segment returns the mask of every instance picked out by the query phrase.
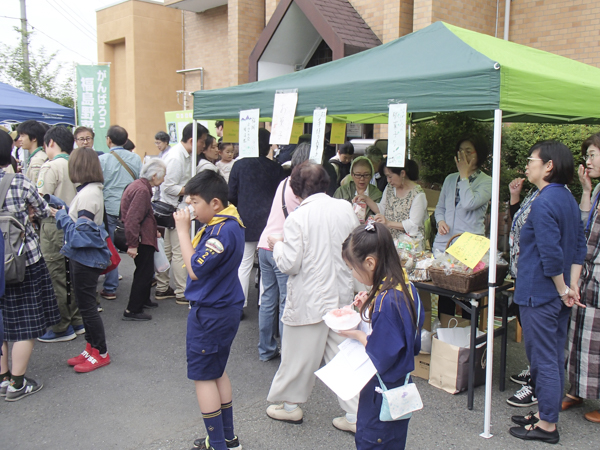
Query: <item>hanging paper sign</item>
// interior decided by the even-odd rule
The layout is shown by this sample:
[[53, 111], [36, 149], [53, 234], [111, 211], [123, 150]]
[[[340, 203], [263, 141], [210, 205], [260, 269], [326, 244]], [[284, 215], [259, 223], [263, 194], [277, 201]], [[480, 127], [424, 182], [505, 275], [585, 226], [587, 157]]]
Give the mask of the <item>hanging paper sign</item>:
[[321, 164], [324, 147], [324, 141], [326, 122], [327, 108], [318, 108], [314, 110], [313, 117], [313, 125], [311, 143], [311, 149], [309, 159], [318, 164]]
[[289, 145], [293, 126], [298, 97], [297, 89], [292, 90], [277, 91], [275, 95], [270, 140], [270, 144]]
[[346, 123], [340, 122], [342, 123], [332, 123], [331, 133], [330, 138], [330, 144], [344, 144], [346, 135]]
[[470, 268], [472, 269], [479, 263], [490, 247], [490, 240], [484, 236], [476, 235], [471, 233], [465, 232], [445, 251], [453, 256]]
[[239, 122], [235, 121], [223, 121], [223, 142], [230, 143], [235, 143], [239, 142]]
[[301, 135], [303, 134], [304, 130], [304, 123], [302, 122], [294, 122], [293, 125], [290, 140], [290, 144], [297, 144]]
[[402, 103], [398, 104], [389, 104], [388, 129], [388, 148], [387, 163], [388, 167], [404, 167], [405, 163], [406, 145], [406, 129], [407, 107], [407, 103]]
[[249, 110], [240, 111], [239, 130], [239, 158], [250, 157], [259, 157], [258, 138], [258, 130], [260, 109], [253, 109]]

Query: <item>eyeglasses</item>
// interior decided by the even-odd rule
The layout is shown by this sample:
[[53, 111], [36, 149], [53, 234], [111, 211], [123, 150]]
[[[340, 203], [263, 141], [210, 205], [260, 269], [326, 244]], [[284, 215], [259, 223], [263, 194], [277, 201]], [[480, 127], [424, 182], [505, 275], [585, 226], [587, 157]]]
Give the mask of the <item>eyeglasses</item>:
[[94, 139], [91, 137], [80, 137], [76, 139], [76, 141], [81, 142], [90, 142]]
[[588, 154], [585, 158], [586, 162], [588, 160], [593, 161], [596, 156], [599, 156], [595, 154]]
[[352, 176], [357, 178], [360, 179], [369, 179], [371, 178], [371, 174], [370, 173], [366, 173], [360, 174], [353, 173]]
[[527, 165], [531, 164], [530, 163], [530, 162], [535, 161], [544, 161], [541, 158], [529, 157], [527, 159]]

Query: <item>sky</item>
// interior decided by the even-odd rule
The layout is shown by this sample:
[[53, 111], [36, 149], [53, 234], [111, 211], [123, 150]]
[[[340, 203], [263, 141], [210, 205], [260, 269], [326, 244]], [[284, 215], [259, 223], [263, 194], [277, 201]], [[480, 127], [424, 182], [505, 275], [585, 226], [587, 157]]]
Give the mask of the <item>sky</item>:
[[[30, 41], [30, 48], [37, 49], [43, 46], [48, 54], [59, 52], [56, 60], [64, 68], [73, 67], [73, 63], [86, 64], [92, 64], [97, 63], [96, 16], [96, 10], [120, 2], [117, 0], [26, 0], [27, 16], [30, 32], [32, 26], [34, 33]], [[20, 0], [0, 0], [0, 48], [8, 45], [13, 46], [20, 43], [20, 34], [12, 28], [21, 26], [20, 17]]]

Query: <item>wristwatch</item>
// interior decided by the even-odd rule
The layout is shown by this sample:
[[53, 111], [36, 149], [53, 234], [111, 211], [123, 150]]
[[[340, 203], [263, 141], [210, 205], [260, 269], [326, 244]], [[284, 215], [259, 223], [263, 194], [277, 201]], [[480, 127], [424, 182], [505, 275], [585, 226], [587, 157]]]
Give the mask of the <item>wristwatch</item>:
[[568, 294], [570, 289], [567, 285], [565, 292], [561, 295], [560, 296], [561, 298]]

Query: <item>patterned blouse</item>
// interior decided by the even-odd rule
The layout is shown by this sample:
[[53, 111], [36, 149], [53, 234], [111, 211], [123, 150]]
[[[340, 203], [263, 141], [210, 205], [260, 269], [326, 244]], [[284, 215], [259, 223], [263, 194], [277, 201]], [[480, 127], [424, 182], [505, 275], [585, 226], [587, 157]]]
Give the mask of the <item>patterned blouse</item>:
[[[20, 174], [16, 174], [6, 195], [5, 203], [1, 206], [1, 210], [10, 212], [20, 223], [25, 224], [25, 241], [24, 250], [27, 256], [26, 266], [31, 266], [40, 260], [42, 256], [40, 248], [38, 236], [28, 218], [28, 206], [32, 206], [37, 217], [42, 218], [48, 217], [48, 205], [44, 199], [39, 195], [37, 190], [29, 179]], [[5, 175], [4, 171], [0, 170], [0, 182]]]
[[531, 209], [531, 205], [540, 192], [536, 189], [532, 189], [526, 196], [522, 202], [520, 207], [514, 215], [509, 237], [510, 245], [510, 256], [509, 271], [511, 276], [516, 280], [517, 274], [517, 264], [520, 252], [520, 236], [521, 230], [526, 221]]
[[598, 215], [598, 207], [592, 212], [591, 225], [587, 241], [587, 249], [580, 280], [580, 287], [581, 303], [596, 308], [600, 308], [600, 221]]
[[[410, 218], [410, 212], [414, 198], [418, 195], [424, 192], [421, 186], [417, 185], [412, 189], [411, 189], [405, 197], [397, 197], [394, 192], [394, 189], [390, 189], [388, 185], [386, 196], [385, 218], [390, 221], [397, 222], [402, 222], [405, 220]], [[402, 231], [395, 229], [390, 229], [393, 238], [396, 239], [400, 237], [403, 233]], [[419, 226], [419, 233], [424, 237], [424, 226]]]

